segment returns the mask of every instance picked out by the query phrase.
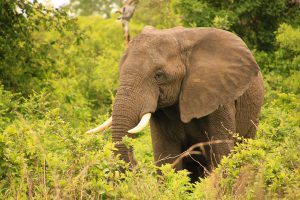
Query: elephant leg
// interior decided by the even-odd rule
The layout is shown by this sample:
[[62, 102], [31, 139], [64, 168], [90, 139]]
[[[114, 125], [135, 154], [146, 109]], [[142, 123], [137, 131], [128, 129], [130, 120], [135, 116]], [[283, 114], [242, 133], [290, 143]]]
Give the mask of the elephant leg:
[[[151, 127], [152, 144], [154, 153], [154, 157], [156, 165], [160, 166], [167, 163], [173, 163], [176, 159], [178, 155], [182, 153], [181, 143], [179, 138], [182, 134], [179, 132], [184, 130], [177, 122], [169, 119], [162, 111], [158, 111], [152, 115], [150, 123]], [[176, 170], [180, 170], [183, 169], [182, 162], [179, 162], [175, 167]]]
[[236, 125], [237, 123], [236, 131], [242, 136], [246, 138], [254, 138], [256, 133], [259, 119], [259, 115], [263, 101], [264, 93], [262, 76], [260, 73], [259, 76], [253, 82], [244, 94], [236, 100]]
[[206, 147], [206, 154], [208, 161], [209, 170], [214, 169], [220, 162], [223, 156], [225, 156], [229, 154], [234, 145], [233, 138], [231, 133], [235, 133], [236, 129], [235, 119], [235, 115], [236, 111], [234, 101], [225, 105], [220, 106], [218, 109], [206, 117], [207, 123], [207, 136], [209, 141], [224, 140], [229, 140], [233, 142], [226, 142], [218, 144], [212, 144]]
[[[199, 180], [199, 176], [200, 177], [202, 178], [205, 177], [207, 168], [207, 162], [205, 156], [201, 155], [190, 155], [182, 159], [183, 167], [183, 168], [189, 171], [190, 172], [189, 176], [191, 180], [192, 184], [193, 183]], [[197, 148], [196, 150], [198, 150]]]

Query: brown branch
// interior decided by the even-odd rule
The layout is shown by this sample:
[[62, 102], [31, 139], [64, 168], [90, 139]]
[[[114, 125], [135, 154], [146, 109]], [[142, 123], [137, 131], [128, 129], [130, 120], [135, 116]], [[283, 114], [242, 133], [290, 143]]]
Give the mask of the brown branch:
[[130, 39], [129, 24], [129, 22], [134, 13], [135, 9], [135, 3], [138, 1], [136, 0], [130, 0], [126, 1], [122, 1], [124, 2], [124, 5], [117, 11], [116, 12], [121, 14], [121, 16], [117, 19], [121, 20], [123, 28], [124, 28], [124, 33], [125, 47], [127, 47], [129, 43]]
[[46, 160], [44, 157], [43, 168], [43, 181], [44, 189], [45, 197], [47, 200], [47, 186], [46, 182], [47, 184], [46, 177]]
[[172, 168], [174, 168], [181, 160], [183, 158], [187, 156], [194, 155], [200, 155], [203, 153], [200, 151], [186, 151], [181, 154], [180, 155], [172, 164]]
[[25, 168], [25, 173], [27, 182], [28, 192], [28, 199], [31, 199], [29, 200], [33, 199], [34, 194], [33, 189], [33, 183], [31, 175], [27, 168], [27, 165]]
[[[196, 148], [203, 148], [205, 146], [214, 144], [229, 143], [233, 143], [233, 141], [229, 140], [217, 140], [213, 141], [205, 142], [195, 144], [193, 145], [185, 151], [179, 155], [179, 156], [172, 164], [173, 169], [183, 158], [192, 154], [197, 154], [199, 155], [199, 151], [192, 151]], [[201, 152], [200, 152], [201, 155], [203, 153]]]
[[[210, 174], [209, 170], [203, 165], [198, 161], [195, 159], [190, 155], [189, 156], [192, 160], [196, 162], [202, 167], [203, 167], [204, 171], [204, 174], [205, 172], [208, 176]], [[201, 153], [202, 153], [202, 152], [201, 151]]]

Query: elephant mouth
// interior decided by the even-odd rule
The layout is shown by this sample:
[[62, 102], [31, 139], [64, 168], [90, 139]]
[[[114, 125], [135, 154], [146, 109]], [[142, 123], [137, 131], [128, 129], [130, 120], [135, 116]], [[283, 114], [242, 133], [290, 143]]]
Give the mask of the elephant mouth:
[[163, 108], [178, 104], [179, 102], [178, 98], [180, 97], [175, 97], [171, 98], [166, 96], [167, 95], [160, 94], [159, 97], [157, 105], [157, 109]]
[[[111, 117], [105, 122], [99, 126], [86, 132], [88, 133], [94, 133], [98, 132], [103, 131], [111, 126], [115, 127], [119, 135], [129, 133], [136, 133], [141, 131], [148, 125], [151, 118], [151, 113], [153, 113], [158, 109], [159, 105], [158, 106], [159, 100], [159, 91], [152, 92], [148, 92], [147, 95], [141, 95], [141, 92], [134, 91], [134, 92], [127, 87], [120, 87], [118, 90], [116, 100], [114, 104], [113, 112]], [[139, 100], [134, 99], [138, 96], [141, 99]], [[128, 123], [127, 122], [126, 126], [124, 121], [125, 119]], [[132, 97], [130, 103], [129, 101], [130, 97]], [[134, 103], [140, 101], [141, 103]], [[161, 102], [164, 104], [165, 106], [165, 102]]]
[[151, 117], [151, 113], [147, 113], [143, 115], [140, 121], [137, 126], [129, 130], [128, 133], [137, 133], [141, 131], [147, 126], [149, 122]]

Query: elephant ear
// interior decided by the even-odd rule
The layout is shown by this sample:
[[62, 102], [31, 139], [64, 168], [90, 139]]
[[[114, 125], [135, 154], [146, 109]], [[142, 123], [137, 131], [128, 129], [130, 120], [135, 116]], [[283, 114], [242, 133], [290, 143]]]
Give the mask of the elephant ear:
[[197, 28], [193, 29], [182, 29], [173, 33], [181, 46], [184, 55], [186, 68], [186, 75], [183, 80], [179, 102], [181, 120], [186, 123], [193, 118], [199, 118], [207, 115], [215, 111], [218, 107], [236, 99], [246, 90], [253, 79], [258, 75], [259, 67], [250, 51], [245, 44], [240, 38], [229, 32], [212, 28]]

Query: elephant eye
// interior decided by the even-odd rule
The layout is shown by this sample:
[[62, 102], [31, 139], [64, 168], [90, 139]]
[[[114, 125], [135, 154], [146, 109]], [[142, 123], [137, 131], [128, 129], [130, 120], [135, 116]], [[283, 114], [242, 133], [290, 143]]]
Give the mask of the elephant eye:
[[163, 71], [159, 70], [155, 75], [155, 80], [159, 83], [163, 82], [165, 80], [165, 76]]

